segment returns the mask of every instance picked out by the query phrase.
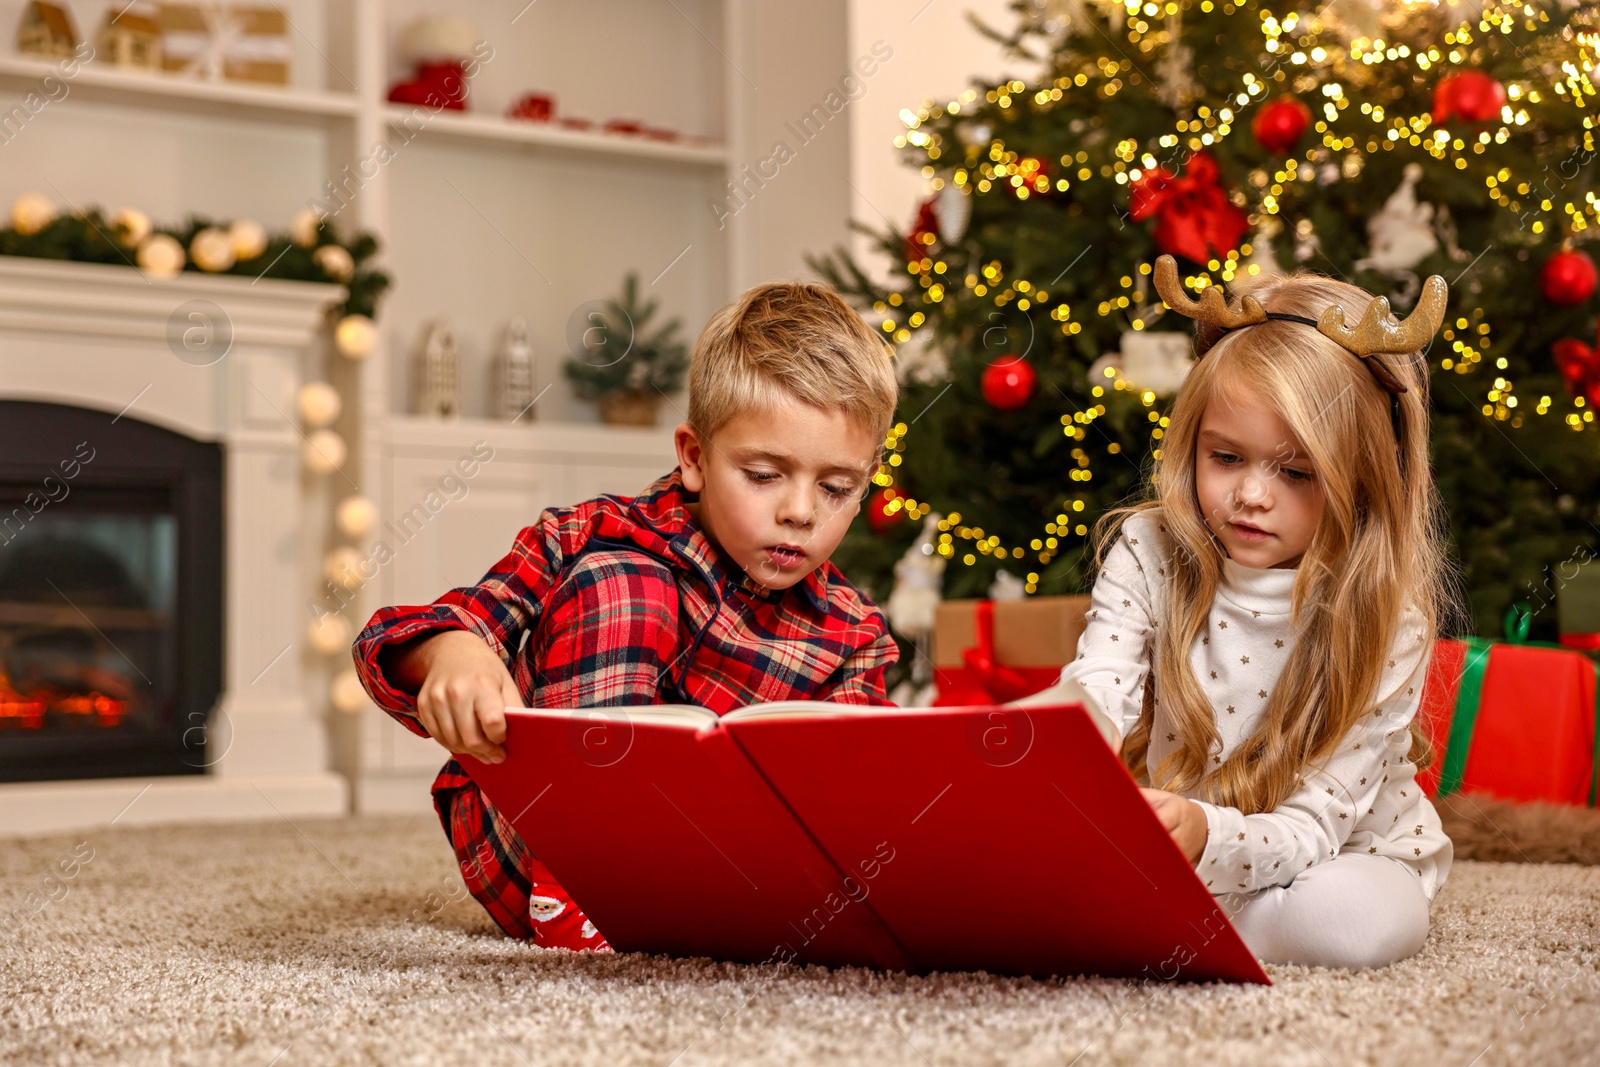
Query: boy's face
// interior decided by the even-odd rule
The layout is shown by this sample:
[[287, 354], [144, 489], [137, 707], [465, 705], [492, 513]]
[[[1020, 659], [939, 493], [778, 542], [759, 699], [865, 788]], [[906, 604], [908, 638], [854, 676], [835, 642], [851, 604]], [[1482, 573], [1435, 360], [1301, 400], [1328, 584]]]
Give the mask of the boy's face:
[[1205, 411], [1196, 443], [1195, 470], [1197, 494], [1203, 517], [1235, 563], [1252, 568], [1295, 568], [1311, 541], [1321, 517], [1325, 500], [1323, 488], [1305, 451], [1274, 409], [1256, 392], [1234, 395], [1231, 405], [1212, 400]]
[[676, 429], [676, 445], [685, 489], [700, 496], [697, 519], [713, 545], [751, 578], [770, 589], [788, 589], [825, 563], [843, 538], [875, 471], [880, 441], [840, 411], [818, 409], [788, 398], [768, 410], [742, 412], [716, 430], [714, 438], [703, 438], [687, 422]]

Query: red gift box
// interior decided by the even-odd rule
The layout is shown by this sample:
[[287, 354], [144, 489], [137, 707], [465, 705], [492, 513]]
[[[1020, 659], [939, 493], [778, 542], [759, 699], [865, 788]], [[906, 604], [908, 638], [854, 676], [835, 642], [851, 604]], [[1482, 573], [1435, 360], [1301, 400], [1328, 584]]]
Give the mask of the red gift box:
[[1596, 664], [1586, 656], [1554, 646], [1514, 642], [1495, 642], [1477, 638], [1436, 640], [1418, 715], [1434, 747], [1434, 762], [1417, 778], [1422, 789], [1439, 797], [1463, 789], [1485, 792], [1503, 799], [1595, 805], [1600, 775]]
[[953, 600], [940, 603], [936, 611], [933, 647], [933, 659], [939, 695], [935, 707], [1008, 702], [1047, 688], [1056, 682], [1063, 667], [1075, 657], [1078, 639], [1084, 629], [1091, 600], [1089, 596], [1056, 596], [997, 602], [990, 600]]

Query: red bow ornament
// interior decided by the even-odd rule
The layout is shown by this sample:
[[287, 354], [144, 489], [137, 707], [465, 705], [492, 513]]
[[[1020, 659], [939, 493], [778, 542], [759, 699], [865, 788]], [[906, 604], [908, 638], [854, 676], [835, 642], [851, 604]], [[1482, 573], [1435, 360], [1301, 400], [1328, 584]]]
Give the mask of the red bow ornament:
[[1568, 391], [1573, 397], [1584, 396], [1588, 404], [1600, 406], [1600, 337], [1594, 347], [1572, 338], [1561, 338], [1554, 342], [1552, 349], [1554, 361]]
[[1160, 166], [1147, 170], [1131, 183], [1130, 214], [1133, 221], [1141, 222], [1154, 215], [1159, 216], [1153, 238], [1161, 251], [1202, 263], [1236, 249], [1249, 228], [1247, 214], [1231, 202], [1219, 181], [1220, 171], [1213, 157], [1207, 152], [1199, 152], [1190, 157], [1187, 175], [1178, 177]]

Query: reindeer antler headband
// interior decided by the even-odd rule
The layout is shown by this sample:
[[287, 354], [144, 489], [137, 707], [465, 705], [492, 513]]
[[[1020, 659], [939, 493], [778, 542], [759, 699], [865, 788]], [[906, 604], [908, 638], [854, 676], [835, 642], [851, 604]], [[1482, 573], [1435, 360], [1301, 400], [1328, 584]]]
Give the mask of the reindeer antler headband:
[[1183, 290], [1174, 257], [1165, 254], [1157, 259], [1154, 270], [1155, 286], [1162, 299], [1174, 310], [1196, 320], [1196, 358], [1202, 358], [1224, 332], [1274, 319], [1310, 325], [1364, 362], [1378, 384], [1390, 394], [1391, 417], [1397, 442], [1401, 434], [1400, 394], [1409, 390], [1377, 356], [1415, 352], [1427, 344], [1442, 323], [1448, 292], [1447, 284], [1439, 274], [1428, 277], [1413, 312], [1397, 324], [1389, 322], [1390, 306], [1386, 297], [1373, 298], [1355, 328], [1349, 327], [1343, 307], [1336, 305], [1326, 308], [1318, 320], [1290, 313], [1265, 311], [1255, 297], [1244, 296], [1237, 311], [1229, 308], [1219, 287], [1207, 287], [1196, 302]]

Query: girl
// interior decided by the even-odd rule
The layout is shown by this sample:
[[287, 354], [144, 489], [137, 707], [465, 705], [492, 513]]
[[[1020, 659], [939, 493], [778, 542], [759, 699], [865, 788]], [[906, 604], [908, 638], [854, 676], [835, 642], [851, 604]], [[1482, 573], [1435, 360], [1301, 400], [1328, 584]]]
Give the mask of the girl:
[[1171, 410], [1147, 501], [1110, 512], [1096, 525], [1098, 576], [1077, 657], [1061, 675], [1084, 686], [1121, 726], [1124, 758], [1152, 783], [1145, 796], [1252, 950], [1264, 960], [1350, 968], [1383, 966], [1417, 952], [1426, 938], [1429, 903], [1450, 871], [1452, 846], [1414, 777], [1429, 748], [1415, 721], [1435, 633], [1457, 610], [1441, 542], [1441, 511], [1428, 460], [1428, 365], [1423, 352], [1444, 313], [1445, 282], [1431, 277], [1412, 316], [1397, 324], [1384, 301], [1344, 282], [1302, 273], [1265, 280], [1235, 309], [1213, 288], [1198, 303], [1184, 293], [1172, 258], [1157, 261], [1157, 288], [1173, 309], [1197, 319], [1197, 359]]

